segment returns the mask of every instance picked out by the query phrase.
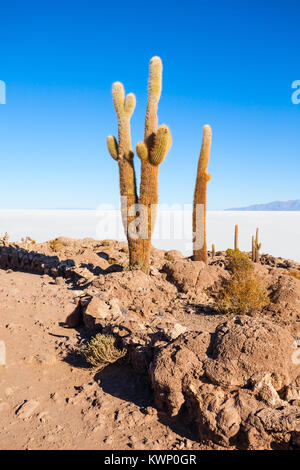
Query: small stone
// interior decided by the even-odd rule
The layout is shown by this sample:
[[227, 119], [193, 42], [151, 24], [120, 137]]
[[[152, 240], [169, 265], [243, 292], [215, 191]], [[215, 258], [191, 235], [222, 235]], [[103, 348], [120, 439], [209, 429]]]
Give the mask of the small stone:
[[16, 414], [19, 418], [23, 419], [27, 419], [31, 417], [38, 406], [39, 404], [39, 402], [35, 400], [28, 400], [30, 401], [25, 400], [18, 408], [16, 412]]

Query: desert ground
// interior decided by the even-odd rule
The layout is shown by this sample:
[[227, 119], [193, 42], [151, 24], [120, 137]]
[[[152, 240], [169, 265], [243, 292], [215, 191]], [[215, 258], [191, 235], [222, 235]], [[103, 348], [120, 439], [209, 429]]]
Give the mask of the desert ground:
[[[0, 251], [0, 339], [6, 346], [6, 364], [0, 366], [0, 449], [298, 449], [300, 444], [300, 365], [298, 350], [300, 335], [300, 265], [293, 261], [262, 254], [259, 263], [254, 263], [255, 274], [265, 283], [270, 300], [263, 310], [247, 315], [223, 314], [215, 310], [215, 295], [230, 276], [226, 266], [224, 252], [209, 253], [209, 265], [186, 258], [178, 251], [152, 250], [150, 275], [128, 269], [127, 243], [113, 240], [73, 239], [61, 237], [52, 242], [36, 243], [29, 239], [21, 243], [3, 242]], [[127, 355], [115, 363], [99, 369], [90, 366], [80, 352], [98, 331], [115, 335], [127, 349]]]

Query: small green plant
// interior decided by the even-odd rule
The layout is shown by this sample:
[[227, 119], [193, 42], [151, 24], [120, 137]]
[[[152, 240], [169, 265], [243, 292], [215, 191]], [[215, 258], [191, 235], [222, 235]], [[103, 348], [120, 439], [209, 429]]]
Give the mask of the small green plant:
[[126, 355], [128, 349], [124, 348], [119, 348], [117, 344], [117, 338], [112, 335], [101, 334], [99, 333], [95, 336], [94, 336], [83, 350], [82, 353], [87, 362], [92, 366], [102, 369], [108, 365], [114, 363]]
[[50, 249], [54, 252], [58, 252], [62, 250], [63, 249], [63, 245], [56, 239], [54, 239], [49, 241], [49, 245]]
[[267, 290], [255, 273], [253, 264], [245, 253], [238, 250], [227, 250], [226, 255], [226, 266], [232, 275], [231, 279], [226, 280], [222, 288], [217, 297], [215, 307], [219, 313], [231, 314], [251, 314], [257, 311], [262, 311], [270, 302]]

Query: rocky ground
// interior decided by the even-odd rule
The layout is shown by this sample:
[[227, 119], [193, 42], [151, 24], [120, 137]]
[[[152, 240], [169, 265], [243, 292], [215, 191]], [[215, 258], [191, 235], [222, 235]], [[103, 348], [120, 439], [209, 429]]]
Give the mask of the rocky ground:
[[[183, 258], [180, 252], [153, 249], [150, 275], [127, 269], [127, 244], [114, 241], [74, 240], [61, 237], [53, 243], [35, 244], [28, 240], [18, 245], [5, 240], [0, 248], [0, 338], [6, 345], [6, 365], [0, 366], [0, 449], [147, 449], [298, 448], [300, 437], [300, 394], [298, 350], [300, 332], [300, 268], [297, 263], [264, 255], [255, 266], [256, 272], [267, 285], [271, 302], [264, 310], [249, 317], [220, 316], [214, 309], [214, 300], [207, 292], [217, 290], [229, 275], [224, 266], [224, 252], [210, 258], [209, 266]], [[126, 359], [99, 372], [87, 366], [78, 351], [97, 330], [117, 335], [129, 349]]]

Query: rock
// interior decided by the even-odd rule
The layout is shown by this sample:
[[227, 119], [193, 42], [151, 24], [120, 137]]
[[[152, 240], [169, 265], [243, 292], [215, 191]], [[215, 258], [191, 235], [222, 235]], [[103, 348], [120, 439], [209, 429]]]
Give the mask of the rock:
[[70, 304], [70, 308], [71, 312], [70, 313], [67, 317], [65, 321], [66, 326], [73, 328], [78, 327], [82, 320], [81, 304], [80, 306], [79, 299], [78, 298], [78, 302], [76, 306], [74, 304]]
[[25, 419], [31, 418], [39, 404], [39, 402], [35, 400], [28, 400], [30, 401], [25, 400], [18, 408], [16, 412], [16, 415], [21, 419]]
[[164, 259], [176, 260], [183, 259], [184, 257], [180, 251], [176, 250], [168, 250], [170, 251], [166, 251], [164, 257], [166, 258]]
[[202, 289], [209, 286], [214, 282], [214, 278], [212, 275], [212, 270], [206, 266], [204, 262], [200, 261], [193, 261], [189, 259], [184, 259], [171, 262], [165, 263], [163, 267], [163, 271], [167, 273], [167, 280], [176, 286], [179, 291], [188, 293], [190, 289], [197, 288]]
[[101, 324], [106, 317], [110, 316], [110, 309], [107, 303], [98, 297], [92, 297], [87, 303], [86, 307], [83, 310], [82, 316], [84, 325], [88, 328], [93, 328]]
[[271, 382], [276, 391], [280, 390], [291, 383], [296, 378], [300, 371], [300, 365], [292, 363], [292, 345], [294, 340], [290, 333], [281, 327], [269, 321], [239, 316], [217, 327], [212, 347], [213, 351], [212, 358], [206, 359], [204, 367], [206, 375], [212, 383], [228, 387], [241, 387], [247, 385], [252, 376], [263, 378], [268, 373], [272, 377]]
[[56, 277], [55, 282], [56, 285], [64, 285], [65, 283], [64, 279], [61, 277]]
[[286, 405], [283, 409], [276, 409], [264, 408], [256, 413], [256, 415], [260, 420], [263, 426], [265, 431], [275, 433], [300, 432], [300, 412], [299, 407], [290, 405]]
[[169, 341], [174, 340], [187, 331], [187, 327], [182, 325], [178, 323], [174, 323], [174, 324], [169, 326], [169, 325], [163, 329], [164, 335]]
[[279, 396], [272, 383], [272, 378], [270, 374], [267, 374], [260, 379], [256, 382], [252, 376], [251, 381], [253, 385], [253, 390], [258, 399], [266, 403], [268, 406], [276, 408], [282, 405], [282, 401]]
[[[197, 439], [204, 441], [209, 440], [224, 446], [234, 445], [238, 448], [261, 449], [269, 449], [272, 442], [288, 447], [290, 441], [298, 442], [300, 415], [296, 396], [290, 392], [298, 387], [299, 366], [293, 364], [291, 358], [293, 338], [286, 330], [268, 321], [251, 318], [237, 317], [218, 326], [214, 334], [199, 332], [185, 332], [170, 343], [157, 349], [149, 369], [156, 407], [171, 416], [177, 416], [184, 404], [185, 416], [189, 425], [197, 428]], [[283, 390], [288, 397], [295, 398], [289, 405], [284, 399]]]
[[206, 354], [210, 344], [211, 338], [210, 334], [205, 332], [195, 333], [197, 332], [190, 332], [180, 336], [175, 341], [162, 348], [158, 351], [154, 360], [150, 366], [150, 375], [156, 406], [162, 410], [166, 410], [172, 416], [177, 415], [185, 400], [183, 393], [183, 380], [186, 374], [193, 375], [193, 373], [199, 375], [203, 374], [202, 361], [206, 358]]
[[66, 247], [73, 247], [75, 245], [76, 241], [77, 240], [67, 237], [60, 236], [56, 239], [57, 243], [58, 243]]
[[300, 400], [300, 386], [295, 382], [286, 387], [284, 391], [284, 400], [287, 400], [285, 401], [290, 402], [294, 400]]
[[300, 281], [290, 276], [285, 274], [278, 277], [276, 275], [275, 280], [270, 287], [271, 292], [270, 296], [271, 302], [267, 309], [272, 315], [278, 315], [283, 318], [289, 318], [295, 320], [300, 320]]

